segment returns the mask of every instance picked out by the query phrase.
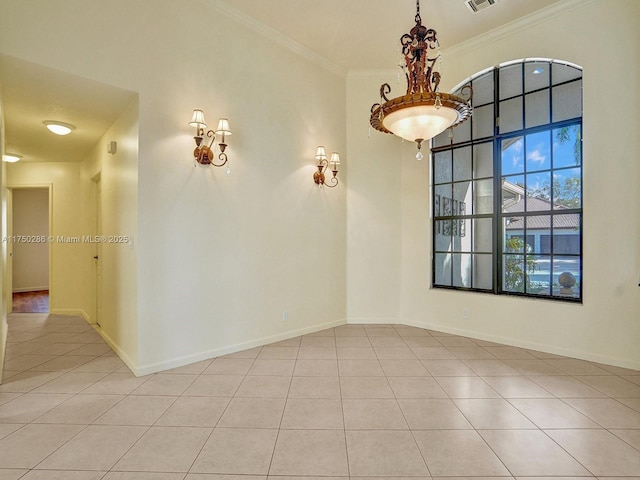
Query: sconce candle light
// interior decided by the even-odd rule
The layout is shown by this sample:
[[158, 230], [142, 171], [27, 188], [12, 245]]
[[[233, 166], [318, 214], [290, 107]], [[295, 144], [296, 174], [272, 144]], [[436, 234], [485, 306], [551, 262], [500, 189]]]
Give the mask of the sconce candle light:
[[[333, 152], [328, 160], [324, 146], [318, 146], [314, 157], [317, 162], [317, 167], [318, 171], [313, 174], [314, 182], [320, 187], [325, 186], [332, 188], [338, 185], [338, 181], [337, 177], [338, 171], [338, 165], [340, 165], [340, 158], [338, 152]], [[333, 177], [328, 181], [331, 183], [326, 183], [325, 172], [330, 164], [332, 168], [331, 170]]]
[[[194, 138], [196, 147], [193, 153], [196, 164], [207, 166], [212, 165], [217, 167], [221, 167], [228, 163], [228, 158], [225, 152], [227, 146], [225, 137], [231, 135], [228, 119], [220, 117], [216, 131], [210, 130], [206, 131], [206, 136], [211, 139], [208, 146], [203, 141], [207, 127], [203, 110], [195, 109], [189, 125], [197, 129]], [[217, 135], [220, 137], [219, 146], [220, 152], [218, 156], [220, 163], [215, 163], [214, 144]], [[227, 164], [227, 174], [230, 174], [230, 170]]]

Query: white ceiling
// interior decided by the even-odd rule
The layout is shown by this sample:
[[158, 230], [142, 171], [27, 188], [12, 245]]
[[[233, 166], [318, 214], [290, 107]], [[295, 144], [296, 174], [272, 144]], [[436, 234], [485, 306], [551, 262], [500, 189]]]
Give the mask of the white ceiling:
[[[216, 5], [224, 5], [228, 10], [248, 17], [281, 33], [346, 70], [357, 69], [393, 69], [399, 62], [399, 39], [415, 25], [416, 0], [207, 0]], [[464, 0], [420, 0], [420, 9], [422, 24], [437, 31], [441, 48], [445, 49], [528, 15], [563, 0], [500, 0], [493, 6], [474, 14], [465, 5]]]
[[[5, 153], [19, 154], [23, 157], [22, 161], [42, 161], [57, 162], [80, 161], [87, 155], [136, 95], [121, 89], [0, 54], [0, 84], [5, 120]], [[48, 131], [44, 124], [45, 120], [61, 121], [75, 126], [75, 130], [67, 136], [58, 136]]]
[[[6, 152], [22, 154], [24, 161], [81, 161], [134, 97], [134, 93], [12, 58], [0, 55], [0, 84], [5, 114]], [[415, 0], [203, 0], [257, 30], [270, 33], [288, 42], [294, 42], [345, 72], [354, 69], [393, 69], [399, 62], [399, 38], [414, 26]], [[499, 0], [496, 5], [476, 14], [471, 13], [464, 4], [464, 0], [421, 0], [422, 24], [437, 31], [443, 50], [563, 0]], [[77, 130], [63, 138], [52, 134], [43, 125], [43, 120], [57, 120], [75, 125]]]

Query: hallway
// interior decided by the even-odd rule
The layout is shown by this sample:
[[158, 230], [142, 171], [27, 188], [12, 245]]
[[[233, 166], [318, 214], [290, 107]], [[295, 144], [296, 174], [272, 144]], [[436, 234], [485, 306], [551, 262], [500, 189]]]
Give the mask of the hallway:
[[137, 379], [88, 324], [80, 318], [37, 314], [12, 314], [10, 320], [4, 383], [0, 387], [0, 480], [131, 480], [227, 480], [234, 474], [238, 480], [287, 479], [304, 476], [342, 478], [357, 477], [583, 477], [638, 477], [640, 473], [640, 372], [623, 369], [405, 326], [347, 325]]

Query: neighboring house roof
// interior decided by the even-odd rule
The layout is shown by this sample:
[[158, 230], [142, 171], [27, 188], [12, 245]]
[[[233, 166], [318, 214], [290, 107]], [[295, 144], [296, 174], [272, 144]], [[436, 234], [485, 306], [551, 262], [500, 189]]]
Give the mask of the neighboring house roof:
[[[554, 215], [553, 228], [577, 229], [580, 224], [580, 217], [578, 214]], [[526, 197], [527, 212], [541, 212], [550, 211], [552, 206], [550, 200], [538, 197]], [[526, 222], [526, 227], [528, 230], [535, 229], [547, 229], [551, 228], [549, 215], [537, 215], [535, 216], [528, 216]], [[504, 208], [504, 213], [510, 213], [517, 214], [525, 212], [525, 197], [520, 195], [518, 199], [512, 198], [509, 205]], [[523, 217], [514, 216], [507, 221], [506, 230], [523, 230], [525, 227], [525, 222]], [[554, 213], [567, 208], [556, 204]], [[509, 183], [503, 182], [503, 188]]]

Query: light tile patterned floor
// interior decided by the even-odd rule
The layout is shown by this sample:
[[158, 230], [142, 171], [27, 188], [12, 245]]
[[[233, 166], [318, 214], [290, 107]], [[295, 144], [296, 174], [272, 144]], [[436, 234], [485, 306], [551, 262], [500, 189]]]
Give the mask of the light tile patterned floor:
[[24, 314], [11, 315], [4, 382], [0, 387], [0, 480], [256, 480], [339, 479], [375, 477], [448, 478], [583, 478], [640, 479], [640, 372], [404, 326], [348, 325], [137, 379], [82, 318]]

